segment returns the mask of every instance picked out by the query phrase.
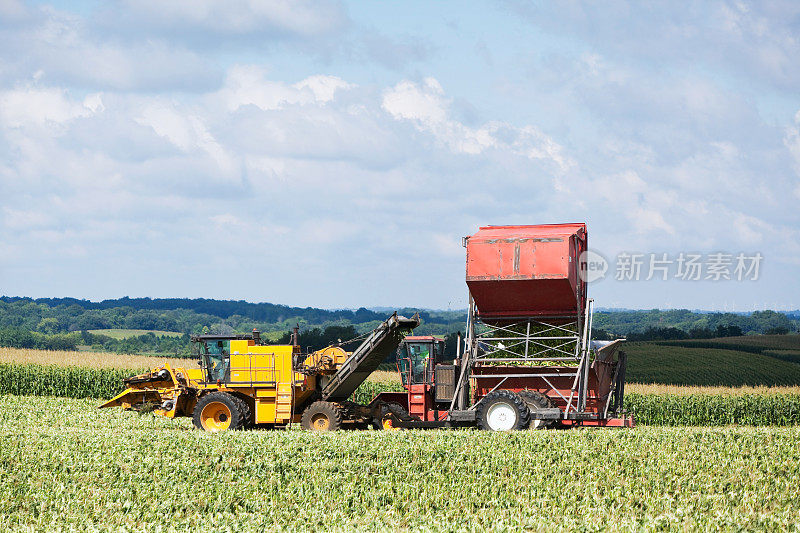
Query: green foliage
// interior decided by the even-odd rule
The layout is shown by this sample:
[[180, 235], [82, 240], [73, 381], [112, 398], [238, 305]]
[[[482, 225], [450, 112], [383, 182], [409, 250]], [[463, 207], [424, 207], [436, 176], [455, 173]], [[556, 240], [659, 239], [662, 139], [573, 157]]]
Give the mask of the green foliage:
[[119, 340], [146, 335], [151, 333], [156, 336], [180, 337], [182, 334], [178, 332], [174, 332], [154, 330], [126, 329], [98, 329], [94, 330], [88, 330], [88, 333], [110, 337]]
[[[319, 328], [314, 328], [301, 330], [299, 336], [299, 344], [303, 349], [309, 352], [316, 351], [341, 341], [348, 341], [359, 336], [353, 325], [342, 326], [334, 325], [327, 327], [323, 330]], [[291, 343], [291, 333], [287, 332], [278, 340], [277, 344], [287, 344]], [[346, 345], [346, 349], [352, 350], [359, 344]]]
[[[241, 301], [226, 301], [202, 299], [176, 299], [124, 298], [100, 302], [72, 299], [39, 299], [0, 297], [0, 328], [16, 326], [31, 331], [46, 333], [115, 328], [200, 333], [203, 327], [224, 324], [239, 332], [246, 332], [256, 328], [265, 331], [271, 331], [270, 326], [279, 326], [279, 330], [288, 330], [295, 322], [322, 326], [337, 323], [344, 325], [384, 320], [389, 313], [372, 311], [362, 308], [355, 311], [289, 307], [266, 303], [255, 304]], [[423, 319], [431, 323], [446, 323], [445, 319], [434, 313], [424, 313]]]
[[676, 385], [717, 386], [776, 386], [800, 384], [800, 365], [777, 359], [766, 354], [748, 352], [730, 349], [709, 348], [707, 343], [693, 347], [682, 346], [689, 341], [681, 341], [681, 345], [661, 343], [627, 343], [623, 348], [628, 355], [628, 368], [626, 378], [628, 382], [643, 383], [658, 383]]
[[25, 365], [0, 363], [0, 394], [46, 396], [56, 396], [74, 398], [108, 399], [125, 389], [122, 379], [142, 372], [144, 370], [106, 369], [48, 365]]
[[756, 346], [748, 344], [735, 344], [723, 342], [716, 340], [681, 340], [679, 341], [668, 341], [654, 342], [653, 345], [666, 346], [679, 346], [684, 348], [699, 349], [716, 349], [740, 351], [750, 353], [760, 354], [764, 351], [763, 347]]
[[741, 328], [735, 325], [718, 325], [714, 331], [708, 328], [692, 328], [687, 332], [681, 329], [674, 327], [658, 327], [660, 328], [649, 327], [642, 332], [632, 332], [628, 334], [626, 338], [630, 341], [666, 340], [687, 339], [696, 338], [701, 339], [705, 339], [717, 337], [731, 337], [743, 335]]
[[100, 340], [104, 350], [118, 352], [116, 353], [137, 354], [146, 353], [169, 354], [170, 356], [187, 358], [193, 356], [192, 345], [189, 336], [185, 334], [179, 337], [168, 335], [157, 336], [152, 333], [147, 333], [149, 334], [125, 338], [120, 340], [105, 338], [101, 336], [93, 336], [93, 345]]
[[364, 405], [366, 405], [378, 394], [382, 392], [398, 392], [405, 391], [399, 382], [378, 382], [366, 381], [359, 386], [350, 398], [351, 401]]
[[[66, 366], [0, 363], [0, 394], [46, 396], [78, 398], [108, 399], [125, 389], [122, 379], [145, 372], [145, 369], [107, 369]], [[403, 390], [399, 383], [391, 382], [374, 382], [366, 381], [354, 393], [350, 400], [367, 405], [376, 394], [385, 391], [399, 391]]]
[[80, 339], [79, 334], [55, 334], [47, 335], [36, 332], [32, 332], [20, 327], [11, 327], [0, 329], [0, 346], [6, 347], [36, 349], [47, 350], [75, 350]]
[[796, 350], [764, 350], [761, 354], [777, 359], [788, 362], [794, 363], [800, 365], [800, 351]]
[[783, 326], [777, 326], [779, 327], [774, 327], [767, 329], [764, 333], [768, 335], [786, 335], [789, 333], [789, 329], [787, 327]]
[[714, 348], [738, 351], [762, 355], [791, 363], [800, 364], [800, 335], [774, 334], [776, 335], [763, 335], [739, 337], [723, 338], [708, 340], [686, 340], [654, 343], [663, 346], [680, 346], [686, 348]]
[[722, 313], [702, 313], [685, 310], [655, 310], [630, 310], [598, 311], [594, 313], [593, 326], [618, 336], [629, 336], [633, 333], [640, 334], [649, 329], [654, 330], [674, 328], [681, 331], [684, 335], [695, 338], [718, 336], [730, 336], [742, 334], [764, 333], [772, 328], [784, 328], [790, 332], [800, 329], [800, 320], [786, 314], [773, 311], [758, 311], [748, 314]]
[[[73, 349], [79, 345], [90, 346], [94, 349], [130, 353], [153, 353], [187, 356], [191, 353], [188, 340], [162, 341], [160, 332], [178, 332], [187, 335], [209, 332], [246, 333], [258, 328], [266, 338], [277, 341], [297, 323], [305, 335], [314, 337], [313, 330], [319, 330], [318, 338], [324, 336], [325, 329], [333, 326], [345, 328], [352, 326], [358, 335], [370, 331], [389, 315], [390, 309], [329, 310], [291, 307], [272, 304], [202, 299], [176, 299], [124, 298], [100, 302], [72, 299], [39, 299], [0, 297], [0, 345], [52, 349]], [[594, 314], [595, 339], [608, 339], [625, 335], [641, 339], [665, 339], [702, 338], [742, 333], [793, 332], [800, 328], [800, 321], [797, 317], [771, 311], [756, 312], [748, 315], [727, 313], [699, 313], [686, 310], [604, 311]], [[441, 311], [419, 310], [421, 322], [415, 333], [419, 335], [453, 336], [452, 343], [449, 338], [446, 350], [449, 358], [455, 355], [455, 332], [464, 330], [466, 311]], [[120, 337], [115, 342], [102, 337], [121, 336], [111, 333], [88, 340], [85, 334], [78, 338], [78, 332], [92, 330], [122, 330], [154, 331], [159, 340], [145, 339], [138, 335], [136, 340], [125, 342]], [[418, 309], [406, 308], [397, 311], [411, 317]], [[315, 338], [306, 346], [321, 347]], [[344, 340], [348, 335], [337, 335]]]
[[191, 357], [192, 353], [189, 335], [180, 335], [176, 336], [172, 334], [156, 336], [153, 332], [141, 335], [117, 338], [108, 336], [92, 334], [87, 331], [47, 335], [36, 332], [31, 332], [14, 326], [13, 328], [0, 329], [0, 346], [4, 347], [72, 351], [76, 350], [78, 346], [89, 346], [98, 351], [102, 351], [131, 354], [148, 354], [169, 355], [175, 357]]
[[717, 394], [675, 395], [635, 394], [626, 394], [624, 402], [625, 410], [634, 414], [637, 424], [673, 426], [722, 426], [726, 425], [785, 426], [800, 424], [800, 395], [783, 393], [728, 395]]
[[681, 341], [671, 342], [665, 343], [669, 345], [696, 347], [715, 347], [760, 353], [758, 350], [769, 349], [789, 349], [800, 350], [800, 335], [795, 334], [793, 335], [753, 335], [729, 338], [718, 338], [711, 340]]
[[[800, 424], [800, 394], [691, 395], [626, 394], [625, 409], [635, 415], [637, 424], [650, 425], [699, 425], [706, 426], [735, 424], [744, 425], [771, 425], [780, 426]], [[0, 394], [68, 397], [75, 398], [108, 399], [125, 389], [121, 379], [145, 371], [141, 369], [100, 369], [38, 365], [0, 364]], [[375, 382], [367, 381], [356, 390], [350, 400], [362, 404], [368, 404], [378, 393], [386, 391], [404, 391], [398, 382]]]
[[132, 531], [481, 531], [586, 531], [609, 530], [664, 531], [784, 531], [797, 529], [800, 476], [800, 428], [640, 428], [622, 431], [553, 431], [498, 433], [472, 431], [349, 431], [326, 435], [299, 431], [252, 431], [209, 434], [191, 429], [190, 420], [175, 421], [117, 410], [97, 410], [89, 400], [0, 397], [0, 526], [8, 530], [70, 531], [75, 530]]

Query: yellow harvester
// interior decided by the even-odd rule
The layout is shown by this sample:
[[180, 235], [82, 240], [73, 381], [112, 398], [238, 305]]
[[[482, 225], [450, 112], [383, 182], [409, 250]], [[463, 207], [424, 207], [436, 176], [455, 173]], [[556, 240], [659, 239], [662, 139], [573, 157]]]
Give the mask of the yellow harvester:
[[329, 431], [338, 429], [344, 425], [365, 425], [379, 420], [385, 407], [374, 402], [366, 407], [346, 401], [352, 393], [401, 342], [405, 334], [419, 324], [418, 316], [408, 319], [395, 313], [369, 334], [354, 352], [347, 352], [339, 346], [333, 346], [305, 355], [298, 346], [296, 331], [291, 345], [264, 345], [259, 334], [230, 336], [214, 335], [195, 336], [191, 339], [200, 345], [200, 368], [175, 368], [168, 364], [144, 374], [125, 379], [126, 390], [100, 406], [139, 410], [151, 408], [158, 414], [169, 418], [191, 416], [196, 427], [209, 431], [241, 429], [259, 425], [278, 427], [299, 421], [306, 429]]

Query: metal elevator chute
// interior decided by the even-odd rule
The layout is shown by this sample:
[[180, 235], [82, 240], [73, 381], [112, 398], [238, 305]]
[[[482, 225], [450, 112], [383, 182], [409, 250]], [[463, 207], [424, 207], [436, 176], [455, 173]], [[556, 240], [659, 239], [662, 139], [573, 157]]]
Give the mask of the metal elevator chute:
[[348, 358], [320, 393], [323, 399], [329, 401], [345, 401], [387, 357], [395, 351], [405, 336], [405, 332], [418, 326], [420, 322], [418, 314], [411, 318], [400, 316], [395, 312], [392, 316], [370, 333], [361, 344]]

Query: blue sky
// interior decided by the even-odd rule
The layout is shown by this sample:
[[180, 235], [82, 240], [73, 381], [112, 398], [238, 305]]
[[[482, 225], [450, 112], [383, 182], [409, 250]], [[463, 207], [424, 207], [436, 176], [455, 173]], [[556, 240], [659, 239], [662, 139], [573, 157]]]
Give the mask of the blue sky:
[[[229, 298], [323, 307], [394, 306], [465, 307], [464, 252], [459, 240], [483, 225], [587, 221], [591, 246], [609, 260], [610, 271], [589, 289], [600, 307], [674, 307], [738, 310], [798, 308], [800, 245], [800, 9], [796, 3], [707, 2], [684, 7], [675, 3], [571, 2], [205, 2], [0, 2], [0, 294], [35, 296], [69, 296], [96, 299], [128, 296]], [[758, 280], [682, 280], [675, 277], [679, 254], [762, 254]], [[614, 280], [619, 253], [642, 254], [645, 279], [650, 253], [673, 261], [667, 280]]]

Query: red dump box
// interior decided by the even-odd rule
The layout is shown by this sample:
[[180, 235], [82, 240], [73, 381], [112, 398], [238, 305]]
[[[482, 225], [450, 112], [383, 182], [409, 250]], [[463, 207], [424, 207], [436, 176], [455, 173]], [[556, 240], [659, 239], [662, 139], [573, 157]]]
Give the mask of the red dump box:
[[579, 277], [579, 257], [587, 248], [587, 233], [585, 223], [566, 224], [481, 227], [478, 232], [467, 239], [466, 281], [477, 308], [478, 315], [482, 321], [516, 317], [573, 317], [583, 312], [586, 302], [586, 287]]

